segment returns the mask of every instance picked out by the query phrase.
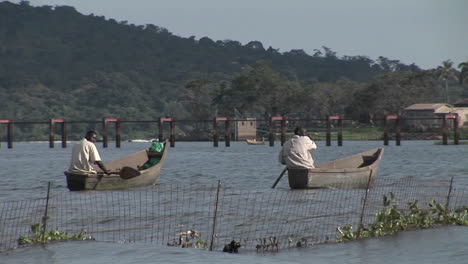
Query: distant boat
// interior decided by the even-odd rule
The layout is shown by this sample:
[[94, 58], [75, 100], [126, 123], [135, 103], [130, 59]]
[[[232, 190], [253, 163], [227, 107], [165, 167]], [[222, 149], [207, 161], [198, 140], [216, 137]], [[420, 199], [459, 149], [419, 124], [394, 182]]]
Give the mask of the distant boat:
[[146, 139], [128, 139], [128, 142], [152, 142], [157, 141], [157, 140], [153, 138], [153, 139], [148, 140]]
[[263, 141], [256, 141], [254, 138], [253, 140], [249, 139], [245, 139], [245, 142], [246, 140], [247, 144], [252, 145], [263, 145], [266, 143], [262, 140]]
[[382, 158], [384, 150], [383, 148], [376, 148], [374, 149], [359, 153], [340, 159], [318, 164], [312, 169], [292, 169], [288, 168], [288, 176], [289, 184], [291, 189], [324, 188], [360, 188], [364, 189], [368, 187], [368, 182], [373, 180], [377, 175], [380, 162]]
[[[63, 172], [66, 176], [68, 189], [72, 191], [87, 190], [106, 190], [123, 189], [147, 186], [155, 183], [160, 176], [160, 172], [166, 158], [169, 147], [167, 139], [164, 145], [164, 149], [162, 153], [156, 153], [150, 152], [147, 148], [124, 157], [108, 162], [103, 162], [109, 171], [119, 171], [119, 173], [107, 175], [88, 173], [77, 173]], [[149, 158], [154, 156], [160, 157], [160, 161], [155, 165], [143, 170], [138, 170], [138, 168], [142, 166], [148, 161]]]

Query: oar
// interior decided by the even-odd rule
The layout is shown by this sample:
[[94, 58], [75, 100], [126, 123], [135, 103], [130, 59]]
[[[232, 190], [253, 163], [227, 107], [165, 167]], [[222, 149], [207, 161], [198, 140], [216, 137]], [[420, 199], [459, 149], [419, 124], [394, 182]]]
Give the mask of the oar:
[[119, 173], [119, 176], [123, 179], [130, 179], [138, 176], [142, 173], [136, 169], [131, 167], [124, 166], [126, 167], [122, 167]]
[[93, 190], [95, 190], [98, 185], [101, 181], [101, 180], [103, 177], [103, 175], [102, 174], [98, 174], [97, 176], [98, 178], [96, 183], [92, 189]]
[[286, 167], [279, 176], [276, 180], [272, 187], [270, 188], [275, 188], [275, 187], [284, 174], [287, 170], [287, 167]]
[[[138, 170], [131, 167], [124, 167], [119, 171], [109, 173], [112, 174], [119, 174], [119, 175], [121, 178], [126, 180], [129, 179], [139, 176], [141, 174]], [[96, 183], [92, 189], [95, 190], [101, 181], [104, 176], [103, 174], [99, 174], [97, 175], [98, 179]]]

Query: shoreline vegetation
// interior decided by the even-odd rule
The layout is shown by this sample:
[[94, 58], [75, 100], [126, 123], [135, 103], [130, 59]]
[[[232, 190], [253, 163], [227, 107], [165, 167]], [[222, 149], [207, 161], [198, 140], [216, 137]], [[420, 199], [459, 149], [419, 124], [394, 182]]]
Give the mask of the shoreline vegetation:
[[468, 207], [464, 206], [453, 210], [448, 209], [442, 204], [436, 202], [433, 198], [429, 201], [427, 206], [423, 209], [418, 204], [418, 200], [407, 203], [408, 208], [404, 209], [400, 207], [394, 194], [390, 192], [388, 196], [383, 195], [383, 210], [375, 214], [375, 218], [373, 222], [365, 226], [354, 227], [350, 224], [336, 228], [338, 232], [337, 242], [345, 242], [358, 239], [387, 236], [395, 234], [404, 231], [426, 229], [438, 226], [449, 226], [453, 225], [464, 226], [468, 226]]
[[[340, 115], [345, 125], [367, 126], [380, 125], [385, 116], [404, 113], [405, 108], [413, 104], [429, 103], [453, 104], [468, 97], [468, 63], [454, 64], [449, 60], [443, 61], [440, 67], [424, 70], [413, 64], [408, 65], [397, 60], [382, 56], [372, 59], [364, 54], [355, 56], [339, 55], [326, 45], [314, 50], [314, 55], [298, 49], [283, 52], [254, 40], [244, 44], [234, 40], [214, 40], [207, 37], [181, 37], [158, 25], [136, 25], [97, 15], [84, 15], [71, 6], [46, 6], [36, 7], [25, 1], [16, 4], [5, 1], [0, 3], [1, 18], [0, 29], [2, 64], [0, 83], [0, 92], [6, 96], [0, 109], [0, 136], [3, 140], [5, 124], [15, 126], [15, 140], [43, 140], [47, 138], [50, 118], [68, 121], [69, 139], [80, 138], [88, 128], [100, 128], [102, 120], [84, 121], [84, 117], [117, 117], [128, 122], [122, 128], [123, 140], [152, 138], [157, 131], [155, 117], [169, 117], [177, 120], [177, 140], [210, 139], [212, 118], [223, 117], [234, 119], [254, 118], [264, 120], [259, 129], [269, 129], [269, 118], [283, 116], [309, 126], [324, 129], [322, 117]], [[349, 139], [378, 139], [382, 134], [368, 135], [349, 135]]]
[[[365, 141], [384, 141], [384, 130], [379, 126], [374, 128], [359, 128], [343, 129], [342, 134], [342, 141], [348, 141], [360, 140]], [[442, 132], [401, 132], [401, 141], [418, 140], [434, 141], [434, 145], [443, 145], [443, 140]], [[175, 138], [175, 142], [208, 142], [213, 141], [213, 136], [211, 131], [207, 128], [206, 132], [200, 133], [195, 133], [194, 135], [180, 134], [176, 133]], [[157, 141], [157, 135], [148, 136], [144, 136], [148, 133], [132, 132], [122, 132], [121, 142], [152, 142]], [[46, 134], [44, 131], [42, 135], [35, 134], [34, 138], [28, 137], [23, 134], [19, 136], [13, 136], [13, 142], [17, 142], [46, 143], [51, 142], [46, 138]], [[307, 134], [313, 141], [326, 141], [327, 133], [323, 129], [319, 130], [310, 129]], [[461, 129], [459, 135], [459, 144], [467, 144], [468, 136], [468, 129]], [[257, 133], [257, 139], [265, 142], [269, 142], [269, 134], [263, 131]], [[331, 141], [334, 142], [338, 140], [338, 132], [335, 130], [330, 133]], [[447, 144], [452, 145], [454, 144], [453, 132], [448, 133]], [[392, 131], [388, 133], [388, 141], [395, 141], [396, 132]], [[81, 138], [74, 135], [67, 138], [66, 142], [75, 142]], [[281, 133], [275, 131], [275, 141], [281, 141]], [[57, 133], [53, 142], [58, 143], [63, 142], [58, 139], [62, 136]], [[7, 143], [6, 137], [0, 137], [0, 146]], [[112, 132], [108, 137], [109, 142], [115, 141], [115, 136]], [[286, 132], [286, 140], [293, 136], [293, 132]], [[219, 141], [224, 142], [224, 136], [220, 132]], [[236, 140], [234, 136], [231, 136], [231, 141], [245, 141], [241, 139]], [[103, 142], [101, 137], [97, 142]], [[135, 137], [131, 135], [137, 135]], [[167, 133], [165, 136], [168, 137]]]

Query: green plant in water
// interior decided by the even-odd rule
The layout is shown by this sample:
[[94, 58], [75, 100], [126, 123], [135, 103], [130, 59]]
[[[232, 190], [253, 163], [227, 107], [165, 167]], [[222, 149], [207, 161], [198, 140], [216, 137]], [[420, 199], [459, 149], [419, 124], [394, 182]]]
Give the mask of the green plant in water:
[[196, 241], [194, 245], [194, 248], [196, 248], [208, 250], [209, 248], [208, 244], [205, 240], [201, 239], [200, 239]]
[[32, 244], [43, 243], [47, 243], [51, 241], [56, 241], [79, 240], [94, 240], [94, 238], [86, 235], [86, 230], [84, 230], [78, 234], [70, 235], [68, 233], [59, 231], [58, 230], [54, 230], [47, 232], [43, 232], [44, 228], [45, 228], [44, 224], [37, 223], [32, 225], [31, 226], [32, 237], [25, 237], [21, 236], [18, 240], [18, 245]]
[[357, 230], [353, 230], [353, 228], [350, 224], [337, 228], [339, 237], [335, 240], [338, 242], [350, 241], [360, 238], [376, 237], [390, 235], [400, 231], [429, 228], [435, 225], [468, 225], [468, 207], [463, 207], [458, 209], [453, 212], [449, 210], [443, 205], [436, 202], [433, 198], [429, 203], [429, 209], [426, 210], [419, 208], [417, 200], [407, 204], [409, 210], [406, 212], [397, 208], [398, 204], [393, 194], [394, 193], [390, 193], [390, 197], [383, 195], [383, 204], [385, 208], [383, 211], [376, 213], [374, 222], [366, 226], [359, 226]]

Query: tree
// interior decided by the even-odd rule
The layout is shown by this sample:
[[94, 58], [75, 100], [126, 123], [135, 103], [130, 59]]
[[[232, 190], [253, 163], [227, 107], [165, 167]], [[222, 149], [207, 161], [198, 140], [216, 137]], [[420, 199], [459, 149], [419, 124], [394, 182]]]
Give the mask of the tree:
[[359, 90], [354, 94], [352, 106], [355, 116], [367, 116], [374, 114], [381, 116], [389, 114], [401, 114], [405, 107], [415, 103], [426, 103], [435, 101], [438, 97], [437, 80], [432, 71], [422, 71], [420, 72], [398, 72], [386, 74], [367, 84], [365, 88]]
[[183, 103], [186, 109], [190, 109], [193, 118], [199, 120], [205, 120], [210, 118], [214, 116], [213, 110], [211, 106], [212, 99], [213, 83], [210, 79], [202, 78], [189, 82], [185, 87], [185, 94], [183, 97]]
[[379, 56], [377, 60], [378, 62], [380, 67], [386, 72], [395, 72], [399, 70], [400, 63], [399, 60], [391, 60], [382, 56]]
[[215, 97], [217, 106], [229, 112], [235, 108], [244, 113], [263, 113], [268, 116], [275, 115], [287, 112], [289, 106], [287, 100], [294, 94], [297, 87], [293, 83], [289, 82], [278, 73], [271, 68], [271, 62], [260, 60], [250, 67], [246, 67], [240, 74], [232, 79], [229, 87], [225, 86], [219, 89]]
[[315, 84], [312, 88], [311, 99], [315, 107], [319, 110], [320, 116], [337, 115], [344, 116], [345, 110], [350, 104], [350, 99], [354, 93], [359, 87], [360, 85], [351, 81], [341, 80], [333, 83], [319, 83]]
[[[81, 14], [71, 7], [61, 6], [32, 7], [26, 0], [17, 5], [7, 1], [0, 2], [0, 91], [9, 97], [0, 108], [0, 117], [15, 120], [46, 119], [51, 116], [73, 120], [81, 120], [87, 116], [94, 119], [109, 116], [130, 120], [144, 120], [166, 115], [189, 119], [205, 119], [217, 113], [226, 116], [233, 113], [233, 106], [248, 115], [284, 115], [294, 113], [300, 115], [316, 113], [322, 97], [310, 97], [316, 92], [323, 92], [325, 96], [338, 97], [332, 93], [341, 93], [346, 88], [338, 84], [336, 80], [368, 81], [386, 72], [366, 57], [347, 57], [340, 59], [333, 50], [324, 46], [312, 56], [300, 49], [282, 53], [271, 47], [265, 49], [260, 41], [251, 41], [244, 46], [238, 41], [232, 40], [216, 41], [204, 36], [198, 42], [194, 36], [183, 38], [173, 34], [165, 28], [149, 24], [143, 27], [99, 16]], [[325, 112], [338, 112], [341, 102], [330, 101], [322, 107]], [[402, 69], [398, 63], [394, 68], [398, 71]], [[328, 93], [325, 88], [334, 86]], [[325, 84], [315, 86], [320, 80]]]
[[456, 80], [458, 79], [456, 70], [451, 66], [453, 66], [453, 62], [449, 60], [446, 60], [442, 62], [442, 66], [437, 67], [438, 73], [438, 79], [444, 83], [446, 100], [447, 103], [450, 103], [448, 88], [449, 86], [449, 82], [451, 79]]
[[468, 81], [468, 60], [465, 62], [463, 62], [458, 65], [459, 70], [460, 68], [460, 73], [459, 78], [460, 84], [462, 84]]

